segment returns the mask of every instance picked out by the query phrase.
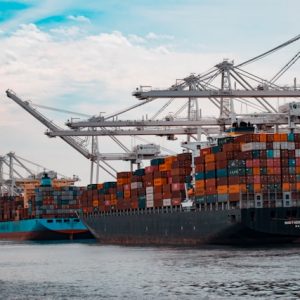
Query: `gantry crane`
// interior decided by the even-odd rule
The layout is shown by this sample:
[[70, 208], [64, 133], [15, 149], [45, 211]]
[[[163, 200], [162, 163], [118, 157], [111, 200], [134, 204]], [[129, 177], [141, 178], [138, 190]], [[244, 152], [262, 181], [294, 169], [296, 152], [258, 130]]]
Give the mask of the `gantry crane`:
[[[194, 149], [194, 145], [189, 148], [189, 144], [192, 137], [198, 144], [203, 134], [207, 136], [224, 134], [224, 131], [233, 125], [250, 124], [266, 131], [276, 131], [279, 126], [285, 126], [286, 130], [297, 131], [297, 126], [300, 122], [300, 110], [291, 106], [286, 110], [280, 111], [271, 103], [269, 99], [288, 98], [296, 100], [300, 97], [300, 90], [294, 80], [294, 85], [289, 87], [279, 85], [275, 83], [278, 78], [297, 61], [299, 53], [269, 81], [243, 69], [244, 66], [260, 59], [300, 39], [300, 35], [297, 36], [272, 49], [242, 63], [235, 65], [233, 61], [225, 60], [206, 72], [198, 75], [192, 74], [175, 82], [171, 87], [163, 90], [153, 88], [149, 86], [140, 86], [132, 93], [140, 102], [118, 112], [103, 116], [96, 116], [89, 118], [85, 121], [76, 121], [72, 120], [67, 123], [71, 130], [63, 130], [51, 123], [30, 107], [29, 103], [23, 101], [10, 91], [6, 91], [8, 96], [48, 127], [47, 135], [51, 137], [59, 136], [86, 157], [92, 161], [92, 167], [94, 161], [113, 159], [125, 159], [127, 155], [100, 154], [95, 146], [96, 141], [93, 137], [94, 142], [91, 153], [76, 142], [75, 137], [83, 136], [87, 137], [108, 136], [115, 140], [117, 136], [165, 136], [171, 140], [177, 135], [187, 135], [187, 141], [183, 146], [189, 149]], [[149, 119], [117, 121], [116, 117], [138, 107], [145, 105], [161, 98], [169, 100]], [[208, 99], [219, 111], [218, 117], [203, 117], [200, 109], [201, 99]], [[161, 114], [177, 99], [184, 102], [173, 116], [168, 115], [162, 119], [155, 119]], [[255, 109], [256, 112], [244, 114], [235, 112], [234, 102], [239, 102]], [[178, 115], [187, 109], [186, 117], [179, 120]], [[129, 159], [131, 154], [127, 151]]]
[[[72, 129], [46, 133], [50, 136], [89, 136], [93, 135], [106, 136], [110, 135], [119, 136], [134, 136], [151, 135], [171, 137], [175, 135], [187, 135], [188, 139], [194, 135], [198, 135], [194, 140], [199, 140], [202, 134], [209, 135], [222, 133], [226, 128], [234, 123], [250, 123], [261, 129], [276, 130], [279, 126], [286, 125], [290, 130], [294, 130], [299, 121], [298, 115], [293, 111], [279, 112], [269, 100], [276, 98], [288, 98], [297, 100], [300, 96], [300, 90], [296, 85], [296, 80], [292, 87], [280, 86], [275, 83], [278, 75], [269, 80], [264, 79], [241, 68], [260, 59], [300, 39], [300, 34], [284, 43], [245, 62], [235, 65], [232, 61], [226, 60], [218, 64], [207, 72], [197, 75], [193, 74], [181, 80], [176, 80], [176, 83], [169, 88], [164, 90], [155, 89], [149, 86], [141, 86], [134, 91], [133, 95], [141, 100], [141, 106], [164, 97], [169, 100], [154, 116], [156, 117], [177, 98], [185, 102], [178, 111], [180, 112], [187, 108], [187, 118], [181, 119], [172, 116], [159, 120], [152, 119], [132, 120], [111, 120], [113, 116], [121, 114], [137, 106], [133, 106], [116, 114], [91, 118], [85, 121], [70, 121], [66, 124]], [[219, 117], [202, 117], [201, 112], [198, 108], [200, 104], [200, 100], [206, 98], [219, 110]], [[235, 112], [233, 101], [239, 101], [255, 108], [260, 112], [244, 114]], [[298, 58], [298, 54], [277, 74], [281, 74], [294, 64]], [[101, 128], [90, 133], [89, 128]]]

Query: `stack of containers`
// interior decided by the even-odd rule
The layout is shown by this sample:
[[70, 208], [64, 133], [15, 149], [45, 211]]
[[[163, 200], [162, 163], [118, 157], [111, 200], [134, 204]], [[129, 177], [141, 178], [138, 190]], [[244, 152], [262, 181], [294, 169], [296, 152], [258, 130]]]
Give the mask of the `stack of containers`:
[[3, 221], [7, 221], [18, 220], [27, 219], [30, 217], [34, 217], [30, 214], [29, 213], [29, 209], [24, 207], [24, 198], [20, 196], [13, 196], [15, 197], [7, 196], [4, 196], [0, 197], [0, 222]]
[[176, 160], [173, 161], [171, 166], [172, 166], [170, 182], [172, 183], [172, 206], [176, 206], [180, 205], [182, 201], [186, 198], [186, 185], [188, 189], [188, 187], [191, 186], [192, 178], [191, 174], [192, 170], [191, 166], [192, 162], [192, 157], [191, 153], [181, 153], [176, 156]]
[[133, 172], [133, 175], [131, 179], [131, 191], [134, 196], [138, 203], [133, 205], [135, 206], [131, 208], [133, 208], [137, 207], [140, 209], [145, 209], [146, 207], [146, 192], [144, 184], [145, 169], [137, 169], [137, 170]]
[[191, 171], [191, 167], [192, 157], [190, 153], [183, 153], [176, 156], [171, 156], [164, 158], [159, 158], [151, 160], [150, 165], [144, 169], [139, 169], [133, 172], [119, 172], [117, 175], [117, 182], [108, 182], [96, 185], [89, 185], [87, 191], [82, 194], [81, 201], [81, 207], [84, 212], [92, 212], [96, 206], [101, 211], [107, 211], [115, 209], [119, 210], [152, 208], [154, 207], [175, 206], [180, 205], [182, 201], [186, 198], [185, 188], [185, 184], [191, 185], [192, 180]]
[[[254, 195], [259, 194], [261, 199], [266, 200], [264, 205], [269, 205], [270, 201], [277, 199], [288, 199], [289, 197], [295, 201], [299, 199], [300, 193], [300, 151], [300, 134], [294, 134], [276, 133], [274, 134], [246, 134], [234, 138], [219, 139], [219, 146], [202, 149], [200, 151], [200, 156], [195, 158], [195, 197], [198, 203], [233, 202], [238, 202], [242, 194], [247, 194], [247, 199], [254, 200]], [[291, 196], [286, 196], [288, 192]]]
[[70, 214], [74, 214], [75, 212], [80, 206], [79, 200], [83, 192], [84, 188], [73, 186], [63, 187], [39, 187], [35, 189], [35, 196], [31, 200], [31, 209], [34, 208], [36, 216], [45, 217], [54, 217], [60, 214], [65, 215]]

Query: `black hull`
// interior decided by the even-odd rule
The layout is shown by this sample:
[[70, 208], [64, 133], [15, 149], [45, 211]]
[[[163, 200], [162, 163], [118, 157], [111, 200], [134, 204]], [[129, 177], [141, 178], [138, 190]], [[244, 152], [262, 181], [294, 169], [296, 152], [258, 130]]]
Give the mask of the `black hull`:
[[236, 244], [240, 245], [257, 244], [288, 243], [296, 243], [300, 242], [300, 229], [297, 224], [296, 220], [300, 220], [300, 208], [284, 208], [262, 208], [223, 210], [191, 211], [176, 211], [164, 210], [147, 212], [143, 211], [128, 212], [127, 214], [106, 214], [85, 215], [81, 216], [82, 220], [99, 242], [109, 244], [138, 245], [161, 245], [194, 246], [206, 244], [224, 244], [231, 245]]

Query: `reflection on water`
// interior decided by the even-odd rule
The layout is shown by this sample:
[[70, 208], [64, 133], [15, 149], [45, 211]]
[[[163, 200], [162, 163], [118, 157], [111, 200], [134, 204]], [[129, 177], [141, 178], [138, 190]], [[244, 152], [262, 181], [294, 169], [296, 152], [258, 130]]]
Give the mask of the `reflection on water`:
[[300, 249], [296, 248], [256, 249], [245, 249], [209, 247], [198, 249], [134, 247], [102, 246], [90, 241], [90, 243], [22, 243], [0, 242], [0, 299], [111, 299], [214, 299], [296, 299], [300, 298]]

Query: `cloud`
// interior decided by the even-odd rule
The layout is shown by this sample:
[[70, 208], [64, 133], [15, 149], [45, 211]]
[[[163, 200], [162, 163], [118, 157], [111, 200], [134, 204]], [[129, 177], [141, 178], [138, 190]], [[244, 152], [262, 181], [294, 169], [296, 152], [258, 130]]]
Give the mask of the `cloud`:
[[[36, 103], [94, 115], [102, 112], [111, 113], [139, 102], [130, 93], [141, 84], [157, 87], [167, 87], [173, 84], [177, 78], [182, 78], [193, 72], [200, 73], [219, 61], [221, 55], [212, 53], [208, 54], [170, 51], [162, 41], [155, 46], [141, 43], [131, 35], [127, 36], [120, 32], [103, 33], [84, 35], [79, 35], [72, 39], [62, 38], [63, 33], [70, 34], [77, 31], [69, 28], [70, 32], [66, 29], [58, 28], [48, 32], [42, 30], [34, 24], [21, 25], [11, 36], [0, 36], [0, 41], [3, 49], [0, 53], [1, 68], [0, 72], [2, 95], [5, 100], [3, 104], [6, 108], [0, 110], [1, 120], [11, 120], [10, 123], [0, 122], [0, 131], [2, 142], [2, 151], [6, 151], [22, 149], [20, 155], [29, 158], [33, 157], [42, 164], [49, 165], [63, 173], [70, 174], [78, 174], [83, 180], [83, 184], [88, 183], [89, 169], [89, 162], [58, 139], [47, 139], [43, 134], [46, 128], [4, 96], [5, 89], [12, 88], [24, 101], [29, 99]], [[160, 103], [157, 102], [129, 113], [119, 118], [141, 118], [147, 114], [150, 118], [157, 110]], [[111, 143], [108, 138], [101, 138], [101, 152], [123, 152], [118, 147]], [[49, 118], [60, 124], [72, 116], [58, 115], [52, 112], [42, 111]], [[112, 163], [120, 171], [126, 167], [122, 162]], [[109, 179], [106, 175], [102, 173], [102, 180]], [[166, 112], [174, 112], [176, 108], [171, 108]], [[228, 57], [233, 57], [229, 53], [222, 55]], [[61, 171], [61, 162], [65, 162]], [[178, 106], [183, 105], [179, 99]], [[159, 142], [166, 146], [164, 141]], [[132, 143], [128, 137], [127, 142]], [[206, 110], [210, 113], [209, 106]], [[43, 162], [46, 156], [47, 161]]]
[[83, 23], [89, 23], [89, 24], [91, 23], [90, 19], [82, 15], [75, 16], [73, 15], [69, 15], [67, 18], [70, 20]]
[[173, 40], [174, 38], [174, 36], [168, 35], [162, 35], [156, 34], [152, 32], [150, 32], [146, 35], [146, 39], [153, 40]]

